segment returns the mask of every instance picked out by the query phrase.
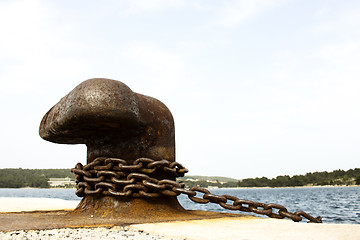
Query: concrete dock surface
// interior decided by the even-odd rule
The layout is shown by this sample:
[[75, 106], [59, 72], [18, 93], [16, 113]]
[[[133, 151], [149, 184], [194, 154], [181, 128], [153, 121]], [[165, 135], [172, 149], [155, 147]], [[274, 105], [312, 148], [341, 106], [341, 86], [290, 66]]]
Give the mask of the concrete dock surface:
[[11, 212], [34, 211], [40, 211], [57, 210], [61, 210], [74, 209], [78, 205], [80, 201], [73, 201], [60, 199], [50, 198], [18, 198], [4, 197], [0, 197], [0, 212]]
[[[209, 240], [214, 239], [264, 240], [305, 240], [310, 239], [343, 240], [360, 240], [360, 224], [331, 224], [325, 223], [321, 224], [307, 223], [306, 222], [296, 223], [290, 220], [280, 219], [260, 218], [249, 215], [238, 217], [224, 217], [208, 219], [194, 220], [185, 220], [155, 223], [125, 224], [129, 229], [155, 237], [150, 239], [158, 239], [154, 236], [164, 236], [161, 239], [177, 239], [198, 240], [205, 239]], [[58, 199], [20, 198], [0, 198], [0, 212], [14, 212], [14, 214], [18, 214], [24, 211], [50, 210], [74, 209], [79, 201], [69, 201]], [[114, 231], [110, 228], [118, 226], [109, 224], [108, 228], [100, 230], [93, 229], [96, 234], [102, 231]], [[73, 228], [65, 231], [78, 231], [85, 228]], [[63, 229], [44, 231], [63, 231]], [[9, 232], [5, 234], [13, 236]], [[119, 235], [120, 239], [125, 239]], [[107, 239], [105, 236], [100, 238]], [[135, 239], [144, 239], [142, 238], [132, 238]], [[4, 215], [0, 214], [0, 218]]]
[[360, 225], [354, 224], [318, 224], [302, 222], [303, 223], [296, 223], [289, 220], [264, 218], [246, 217], [244, 218], [225, 218], [183, 221], [148, 224], [131, 225], [132, 228], [154, 234], [160, 234], [169, 237], [180, 238], [190, 240], [217, 240], [222, 239], [251, 240], [360, 240]]

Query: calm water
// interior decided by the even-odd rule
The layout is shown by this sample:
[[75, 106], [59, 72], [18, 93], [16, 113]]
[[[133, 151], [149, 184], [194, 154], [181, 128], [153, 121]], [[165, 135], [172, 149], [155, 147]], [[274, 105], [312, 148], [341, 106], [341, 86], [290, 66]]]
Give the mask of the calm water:
[[[360, 187], [330, 187], [328, 188], [291, 188], [257, 189], [212, 189], [211, 192], [215, 194], [227, 194], [235, 196], [239, 198], [244, 199], [267, 203], [277, 203], [285, 206], [289, 211], [293, 212], [298, 210], [302, 210], [316, 217], [319, 215], [323, 217], [323, 221], [327, 223], [339, 223], [360, 224]], [[71, 189], [0, 189], [0, 197], [30, 197], [53, 198], [58, 198], [68, 200], [81, 200], [75, 194], [75, 190]], [[183, 194], [178, 197], [182, 206], [187, 209], [232, 212], [222, 208], [215, 204], [197, 204], [192, 202]]]

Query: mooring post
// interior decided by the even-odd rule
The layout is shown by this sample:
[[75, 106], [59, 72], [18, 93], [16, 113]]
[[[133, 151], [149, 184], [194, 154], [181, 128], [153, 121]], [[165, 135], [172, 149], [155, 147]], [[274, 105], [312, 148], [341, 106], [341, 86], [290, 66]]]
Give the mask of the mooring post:
[[[157, 99], [134, 92], [122, 82], [108, 79], [98, 78], [85, 81], [76, 87], [45, 114], [40, 125], [39, 133], [42, 138], [52, 142], [64, 144], [87, 144], [87, 166], [78, 166], [73, 171], [78, 174], [77, 182], [80, 187], [77, 194], [84, 197], [75, 211], [77, 213], [83, 213], [95, 216], [121, 216], [126, 214], [127, 218], [132, 215], [139, 217], [143, 216], [150, 217], [165, 213], [167, 214], [185, 212], [174, 196], [161, 195], [154, 198], [149, 198], [141, 187], [136, 188], [136, 181], [129, 179], [129, 173], [136, 180], [143, 181], [141, 172], [136, 175], [139, 165], [149, 165], [147, 173], [152, 178], [158, 180], [166, 179], [175, 180], [176, 174], [170, 174], [171, 170], [167, 172], [151, 165], [152, 161], [167, 160], [170, 164], [175, 162], [175, 138], [174, 121], [171, 113], [165, 105]], [[92, 167], [102, 168], [98, 166], [90, 166], [95, 161], [99, 164], [112, 164], [111, 173], [104, 171], [96, 172], [96, 176], [91, 176], [95, 171]], [[179, 172], [178, 165], [172, 167], [172, 171]], [[135, 166], [133, 162], [140, 158], [141, 158]], [[143, 198], [139, 198], [139, 192], [143, 193]], [[84, 178], [89, 181], [81, 183]]]

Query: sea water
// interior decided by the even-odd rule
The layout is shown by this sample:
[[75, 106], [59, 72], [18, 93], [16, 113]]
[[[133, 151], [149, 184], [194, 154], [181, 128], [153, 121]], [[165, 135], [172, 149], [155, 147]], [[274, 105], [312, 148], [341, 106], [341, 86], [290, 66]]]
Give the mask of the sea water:
[[[323, 222], [328, 223], [337, 223], [360, 224], [360, 187], [311, 187], [307, 188], [262, 188], [240, 189], [211, 189], [210, 191], [215, 194], [220, 195], [226, 194], [235, 196], [241, 199], [245, 199], [265, 203], [276, 203], [285, 206], [290, 212], [294, 212], [300, 210], [304, 211], [315, 217], [319, 215], [323, 217]], [[81, 200], [75, 194], [75, 189], [10, 189], [4, 188], [0, 190], [0, 197], [29, 197], [52, 198], [58, 198], [66, 200]], [[180, 203], [185, 209], [228, 212], [234, 212], [223, 208], [216, 204], [211, 203], [207, 204], [200, 204], [192, 202], [185, 194], [178, 197]], [[252, 214], [260, 217], [261, 215]]]

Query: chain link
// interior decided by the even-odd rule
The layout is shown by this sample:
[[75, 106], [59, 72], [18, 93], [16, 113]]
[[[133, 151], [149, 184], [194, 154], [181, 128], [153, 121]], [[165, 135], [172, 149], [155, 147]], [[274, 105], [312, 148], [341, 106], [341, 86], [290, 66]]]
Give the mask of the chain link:
[[[186, 194], [191, 201], [202, 204], [215, 203], [225, 209], [246, 212], [250, 212], [280, 219], [287, 218], [291, 219], [296, 222], [300, 221], [304, 218], [308, 219], [310, 223], [323, 223], [320, 216], [315, 218], [303, 211], [290, 212], [283, 206], [278, 204], [270, 203], [269, 204], [242, 199], [229, 195], [220, 195], [212, 194], [209, 190], [199, 187], [185, 188], [185, 184], [180, 182], [175, 181], [176, 177], [181, 177], [189, 171], [179, 163], [162, 160], [157, 161], [147, 158], [140, 158], [135, 160], [132, 164], [128, 164], [125, 160], [114, 158], [109, 158], [99, 157], [92, 162], [84, 166], [80, 162], [71, 170], [75, 175], [77, 187], [76, 195], [82, 197], [89, 195], [100, 195], [142, 198], [157, 198], [163, 196], [175, 197], [181, 194]], [[164, 173], [169, 177], [161, 180], [155, 178], [158, 172]]]

